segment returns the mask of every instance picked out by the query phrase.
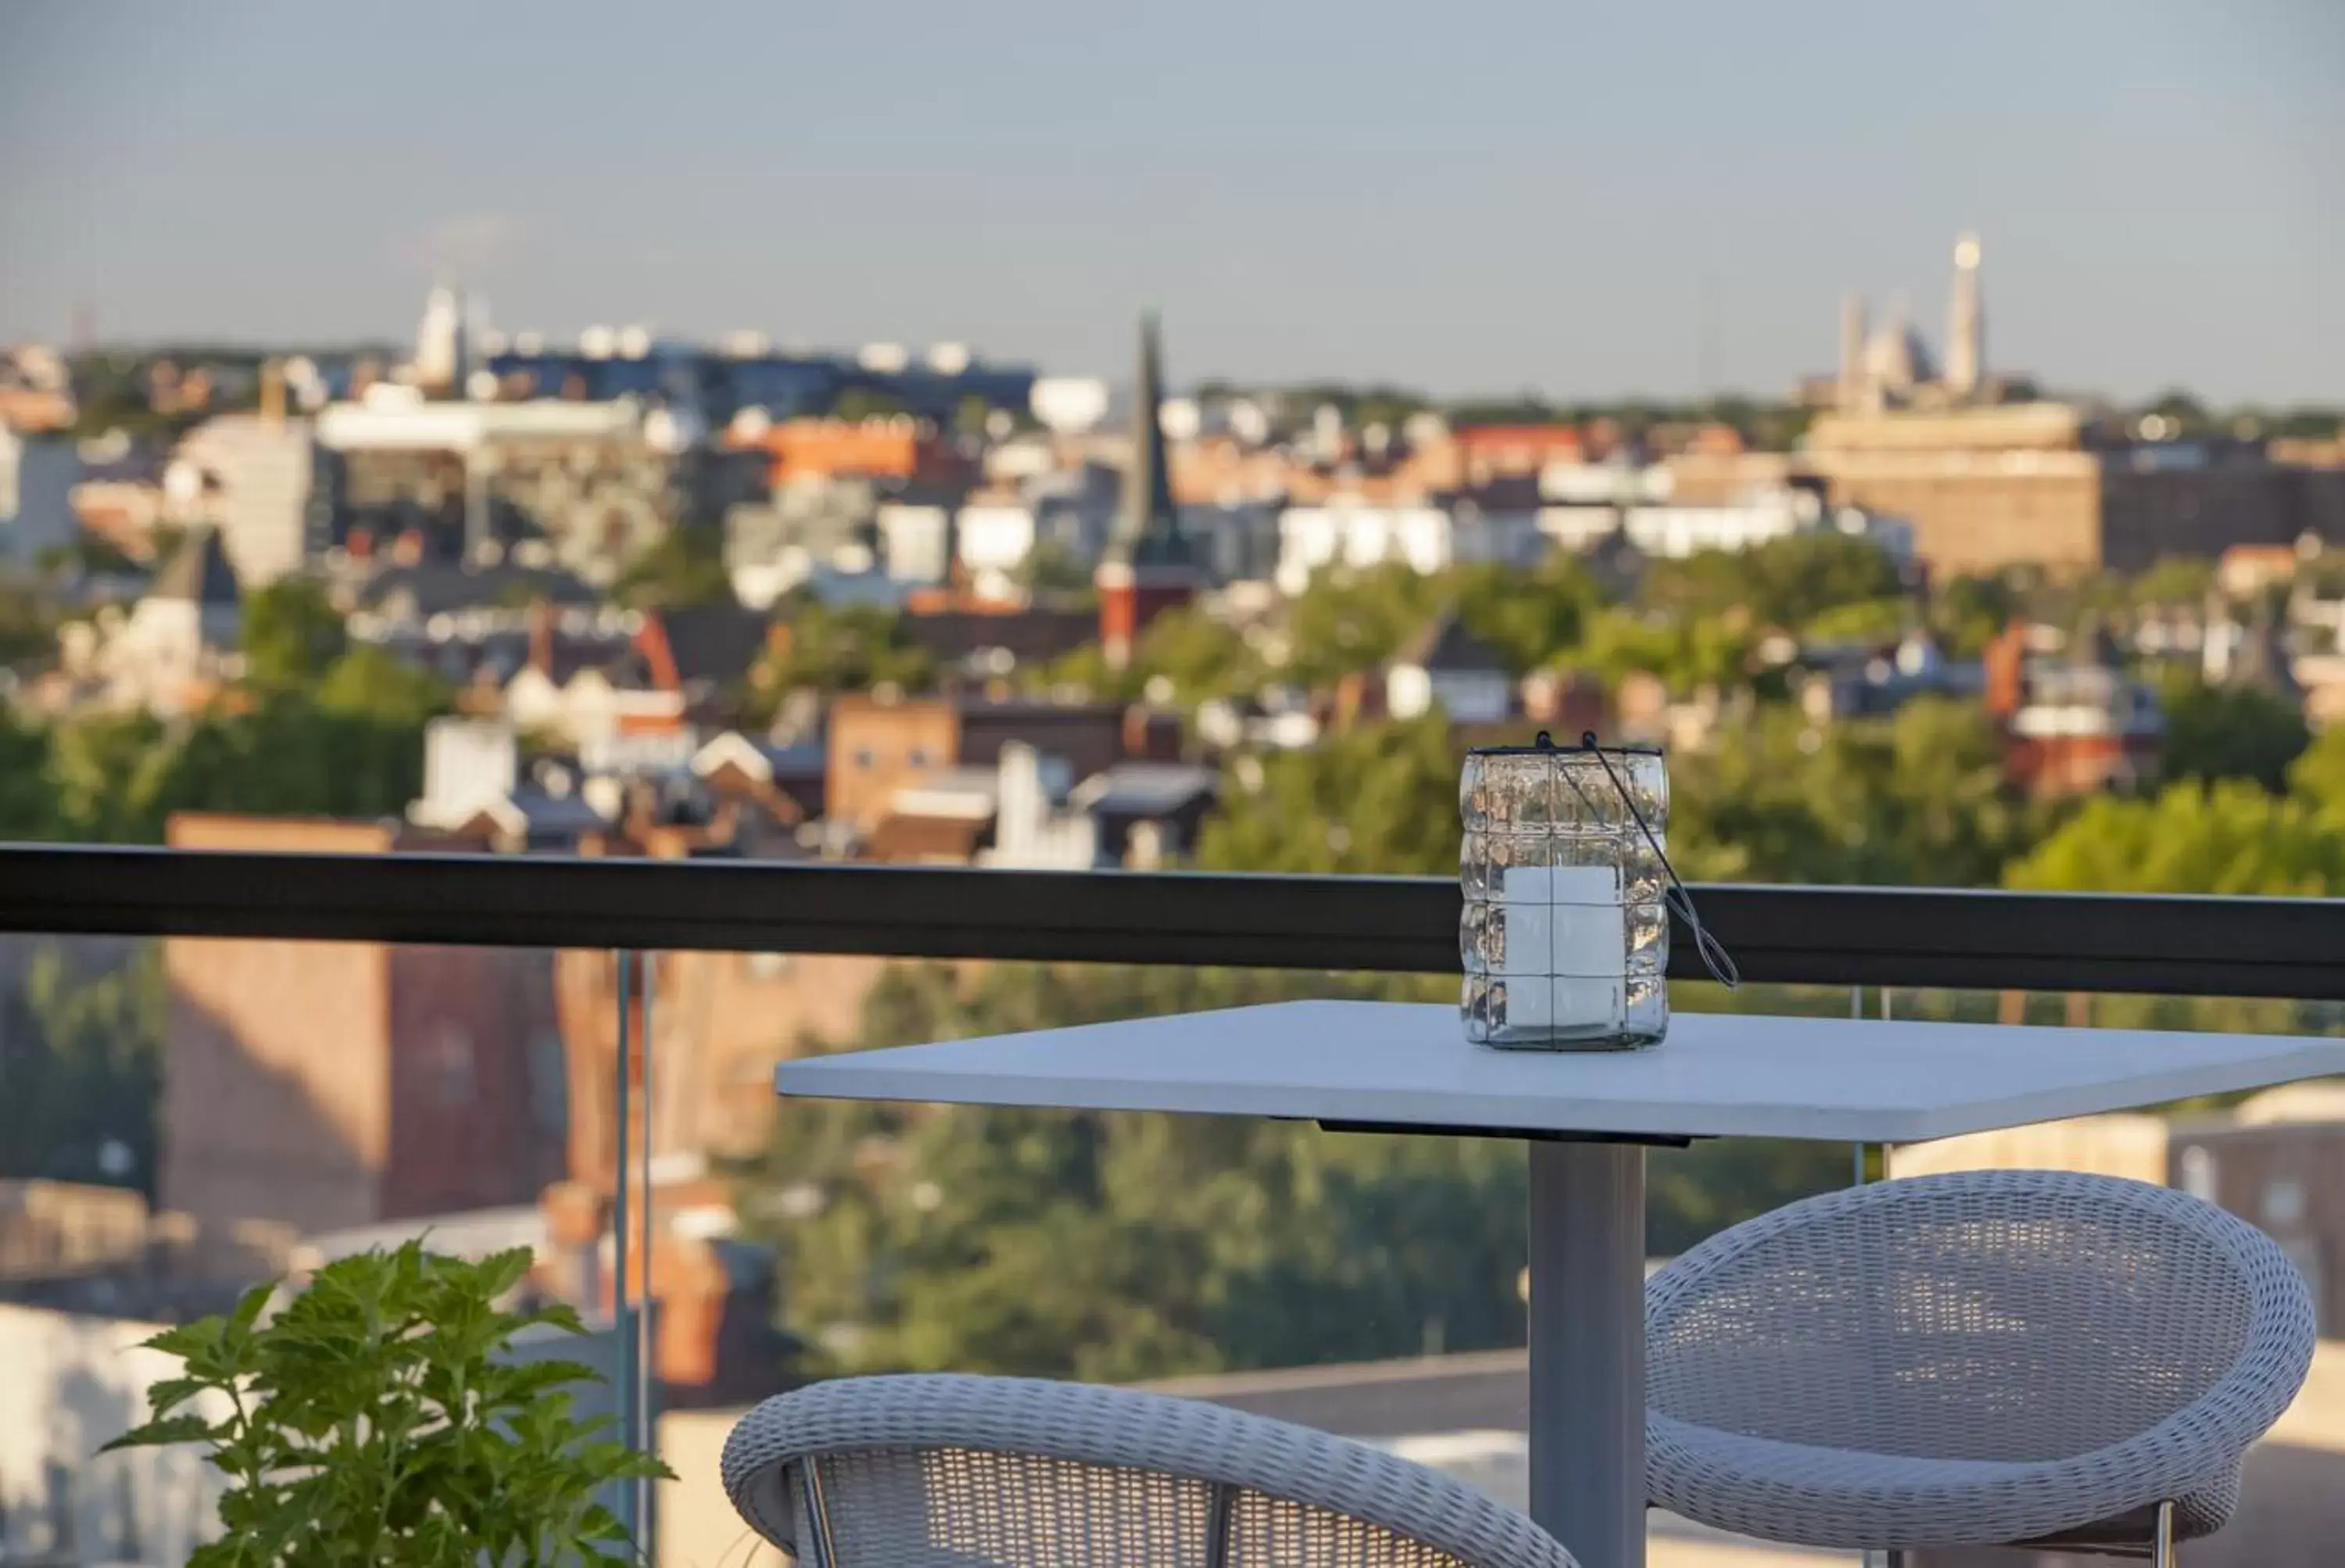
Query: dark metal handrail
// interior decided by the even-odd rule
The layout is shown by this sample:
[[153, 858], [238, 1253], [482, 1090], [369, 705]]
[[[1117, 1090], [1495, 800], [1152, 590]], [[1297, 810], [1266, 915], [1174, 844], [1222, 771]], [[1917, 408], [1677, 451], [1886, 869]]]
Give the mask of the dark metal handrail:
[[[693, 949], [1432, 972], [1457, 971], [1458, 888], [1448, 879], [980, 870], [480, 855], [260, 853], [101, 846], [0, 845], [0, 932], [259, 938], [565, 948]], [[1697, 884], [1705, 920], [1755, 982], [2345, 999], [2345, 901]], [[1673, 946], [1673, 976], [1702, 977], [1690, 942]]]

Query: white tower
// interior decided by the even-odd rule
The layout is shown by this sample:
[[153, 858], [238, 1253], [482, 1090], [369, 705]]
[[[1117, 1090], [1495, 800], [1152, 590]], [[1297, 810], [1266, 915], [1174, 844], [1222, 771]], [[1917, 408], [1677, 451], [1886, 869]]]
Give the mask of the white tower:
[[417, 384], [431, 390], [449, 388], [456, 377], [462, 354], [462, 301], [455, 290], [437, 286], [430, 292], [419, 327], [412, 369]]
[[1944, 380], [1947, 390], [1955, 397], [1968, 399], [1977, 394], [1985, 374], [1984, 339], [1985, 323], [1979, 276], [1981, 248], [1974, 233], [1960, 236], [1954, 251], [1954, 270], [1947, 338]]
[[1864, 357], [1868, 331], [1866, 302], [1861, 294], [1852, 290], [1843, 296], [1841, 313], [1838, 382], [1838, 404], [1842, 411], [1855, 411], [1865, 404]]

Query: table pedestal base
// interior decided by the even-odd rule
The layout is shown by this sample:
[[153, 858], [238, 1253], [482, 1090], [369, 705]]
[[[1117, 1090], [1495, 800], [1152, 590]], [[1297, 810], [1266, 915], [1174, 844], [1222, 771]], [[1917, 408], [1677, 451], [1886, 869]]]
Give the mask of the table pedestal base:
[[1631, 1144], [1536, 1142], [1528, 1146], [1529, 1512], [1587, 1568], [1643, 1568], [1645, 1559], [1644, 1147]]

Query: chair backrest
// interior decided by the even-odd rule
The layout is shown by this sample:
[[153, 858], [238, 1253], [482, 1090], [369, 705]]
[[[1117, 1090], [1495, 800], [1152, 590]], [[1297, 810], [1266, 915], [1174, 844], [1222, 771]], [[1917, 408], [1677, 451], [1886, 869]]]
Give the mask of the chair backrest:
[[736, 1426], [721, 1464], [726, 1492], [750, 1526], [811, 1568], [944, 1568], [948, 1565], [1208, 1568], [1337, 1563], [1354, 1568], [1574, 1568], [1568, 1553], [1526, 1517], [1432, 1470], [1325, 1433], [1203, 1403], [1130, 1390], [1027, 1380], [928, 1375], [838, 1380], [765, 1400]]
[[2236, 1217], [2180, 1193], [2138, 1182], [2060, 1172], [1985, 1170], [1885, 1182], [1812, 1197], [1732, 1228], [1687, 1252], [1648, 1286], [1649, 1406], [1660, 1416], [1754, 1438], [1875, 1453], [2031, 1463], [2090, 1452], [2180, 1420], [2235, 1456], [2281, 1415], [2308, 1372], [2315, 1329], [2306, 1287], [2277, 1244]]

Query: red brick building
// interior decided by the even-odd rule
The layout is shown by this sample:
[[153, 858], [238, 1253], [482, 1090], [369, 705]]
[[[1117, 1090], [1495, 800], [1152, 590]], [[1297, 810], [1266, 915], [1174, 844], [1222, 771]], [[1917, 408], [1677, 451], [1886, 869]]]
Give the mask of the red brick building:
[[[211, 1226], [260, 1218], [310, 1232], [458, 1210], [530, 1202], [563, 1167], [563, 1062], [553, 1005], [552, 954], [529, 951], [337, 942], [171, 938], [164, 943], [169, 998], [161, 1111], [160, 1204]], [[382, 854], [398, 847], [401, 830], [382, 825], [181, 814], [168, 827], [173, 848]]]

